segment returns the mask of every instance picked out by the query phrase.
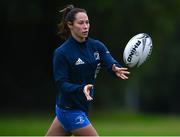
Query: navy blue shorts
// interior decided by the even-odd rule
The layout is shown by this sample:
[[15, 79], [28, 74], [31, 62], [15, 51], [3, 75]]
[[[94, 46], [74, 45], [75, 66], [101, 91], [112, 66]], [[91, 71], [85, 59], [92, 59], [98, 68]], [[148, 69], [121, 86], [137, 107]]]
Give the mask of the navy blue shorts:
[[85, 127], [90, 124], [90, 122], [87, 117], [85, 113], [83, 111], [77, 110], [68, 110], [62, 109], [57, 106], [56, 107], [56, 115], [61, 124], [66, 132], [67, 132], [77, 129]]

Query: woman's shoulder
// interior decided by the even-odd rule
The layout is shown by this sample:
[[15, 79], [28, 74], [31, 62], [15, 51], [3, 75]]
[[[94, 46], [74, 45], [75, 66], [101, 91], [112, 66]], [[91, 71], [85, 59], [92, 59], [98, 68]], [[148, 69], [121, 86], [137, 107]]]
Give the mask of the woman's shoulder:
[[89, 43], [95, 44], [97, 46], [104, 46], [104, 43], [101, 41], [100, 40], [89, 37], [88, 39]]
[[107, 47], [106, 46], [102, 41], [92, 38], [89, 38], [90, 43], [94, 45], [95, 47], [99, 49], [103, 49]]
[[55, 50], [55, 52], [62, 53], [68, 51], [68, 46], [69, 48], [68, 44], [69, 46], [68, 41], [65, 41], [65, 42], [58, 44], [58, 46]]

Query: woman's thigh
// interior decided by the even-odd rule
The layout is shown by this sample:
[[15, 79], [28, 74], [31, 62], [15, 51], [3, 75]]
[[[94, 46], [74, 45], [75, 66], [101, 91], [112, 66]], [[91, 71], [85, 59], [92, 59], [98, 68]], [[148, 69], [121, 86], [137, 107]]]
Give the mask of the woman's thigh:
[[70, 133], [65, 131], [62, 126], [60, 122], [58, 120], [56, 116], [55, 118], [51, 125], [46, 134], [46, 136], [68, 136], [72, 134]]
[[98, 135], [94, 127], [90, 124], [87, 126], [82, 128], [76, 129], [71, 131], [72, 134], [76, 136], [98, 136]]

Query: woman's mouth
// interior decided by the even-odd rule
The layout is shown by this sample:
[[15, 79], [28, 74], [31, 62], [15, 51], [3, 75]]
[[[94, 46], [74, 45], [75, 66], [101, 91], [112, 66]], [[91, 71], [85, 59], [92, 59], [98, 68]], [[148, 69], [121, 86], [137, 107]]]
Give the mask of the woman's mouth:
[[88, 35], [88, 31], [85, 31], [81, 33], [84, 35]]

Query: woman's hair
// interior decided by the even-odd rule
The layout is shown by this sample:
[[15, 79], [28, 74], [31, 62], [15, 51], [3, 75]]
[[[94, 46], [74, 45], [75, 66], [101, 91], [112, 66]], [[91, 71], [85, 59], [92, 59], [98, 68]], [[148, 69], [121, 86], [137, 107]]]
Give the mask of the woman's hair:
[[77, 8], [74, 7], [74, 5], [68, 5], [63, 9], [59, 11], [62, 13], [62, 17], [61, 21], [58, 25], [58, 33], [62, 39], [67, 39], [70, 35], [70, 31], [67, 25], [68, 22], [71, 22], [73, 25], [73, 23], [75, 19], [75, 15], [80, 12], [82, 12], [87, 13], [85, 9]]

